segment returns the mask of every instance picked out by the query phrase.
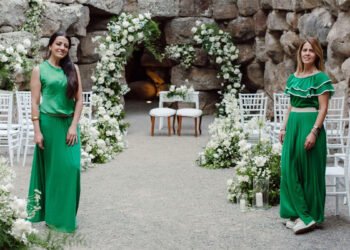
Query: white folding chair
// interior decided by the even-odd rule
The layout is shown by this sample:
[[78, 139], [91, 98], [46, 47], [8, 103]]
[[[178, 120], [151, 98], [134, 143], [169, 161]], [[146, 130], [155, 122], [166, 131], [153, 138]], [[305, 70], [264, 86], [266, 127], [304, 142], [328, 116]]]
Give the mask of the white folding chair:
[[[327, 184], [327, 187], [333, 187], [331, 191], [327, 191], [327, 196], [335, 196], [335, 206], [336, 204], [335, 213], [337, 215], [339, 215], [339, 209], [338, 200], [339, 196], [344, 197], [344, 204], [348, 203], [348, 211], [350, 217], [350, 203], [349, 205], [350, 197], [350, 181], [349, 177], [350, 169], [350, 127], [349, 127], [345, 137], [343, 133], [343, 142], [347, 142], [344, 145], [344, 153], [336, 153], [334, 156], [334, 166], [327, 165], [326, 170], [326, 177], [332, 178], [332, 184]], [[344, 186], [342, 191], [339, 190], [340, 186]], [[345, 122], [349, 125], [349, 119]], [[344, 183], [341, 182], [343, 179]]]
[[21, 126], [21, 146], [24, 138], [24, 147], [23, 160], [22, 165], [25, 166], [26, 159], [28, 152], [28, 148], [30, 147], [34, 148], [35, 144], [34, 143], [34, 128], [33, 124], [31, 120], [31, 92], [29, 91], [16, 91], [16, 95], [18, 114], [18, 119], [19, 123]]
[[326, 119], [337, 119], [337, 118], [341, 119], [344, 117], [344, 113], [345, 97], [343, 96], [341, 97], [332, 97], [329, 101], [327, 114]]
[[346, 147], [344, 139], [345, 128], [347, 120], [338, 118], [329, 118], [324, 120], [324, 126], [326, 131], [327, 139], [327, 157], [328, 161], [333, 162], [336, 154], [344, 154], [345, 152]]
[[263, 94], [265, 93], [247, 94], [241, 94], [240, 92], [239, 97], [239, 107], [240, 115], [242, 126], [244, 131], [249, 133], [250, 135], [251, 136], [247, 139], [252, 142], [256, 142], [258, 139], [259, 131], [255, 131], [255, 130], [252, 131], [247, 128], [247, 124], [251, 119], [255, 118], [259, 120], [261, 120], [265, 122], [266, 118], [267, 106], [267, 97]]
[[11, 167], [13, 164], [15, 150], [17, 150], [17, 159], [19, 158], [20, 148], [20, 125], [12, 123], [13, 113], [13, 93], [0, 93], [0, 147], [7, 148], [8, 153]]
[[86, 116], [89, 120], [91, 123], [92, 119], [92, 104], [91, 99], [92, 95], [92, 91], [85, 91], [82, 93], [83, 97], [83, 110], [82, 114]]
[[273, 143], [278, 142], [278, 135], [282, 125], [284, 121], [284, 119], [287, 113], [289, 105], [290, 105], [290, 100], [289, 96], [288, 96], [283, 93], [275, 93], [274, 92], [273, 97], [273, 98], [274, 120], [272, 124], [271, 135], [271, 139]]

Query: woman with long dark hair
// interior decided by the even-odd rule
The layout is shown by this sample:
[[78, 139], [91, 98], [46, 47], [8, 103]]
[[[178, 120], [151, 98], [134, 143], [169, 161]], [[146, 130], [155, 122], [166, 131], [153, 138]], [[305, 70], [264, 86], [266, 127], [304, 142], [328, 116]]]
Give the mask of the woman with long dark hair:
[[[77, 229], [76, 214], [78, 209], [80, 192], [80, 143], [78, 123], [83, 105], [82, 100], [82, 89], [79, 71], [78, 67], [72, 62], [69, 56], [69, 50], [72, 42], [65, 32], [56, 32], [51, 36], [48, 46], [48, 59], [33, 69], [31, 80], [32, 112], [32, 119], [34, 127], [34, 140], [36, 144], [33, 160], [29, 191], [29, 197], [33, 197], [36, 189], [41, 192], [40, 204], [41, 208], [31, 220], [33, 222], [45, 221], [48, 227], [63, 232], [73, 232]], [[34, 205], [29, 203], [28, 210]]]
[[290, 75], [287, 81], [285, 93], [290, 96], [290, 105], [284, 126], [282, 126], [279, 136], [280, 142], [283, 143], [281, 165], [280, 206], [280, 217], [289, 219], [286, 223], [287, 228], [291, 228], [297, 234], [303, 233], [311, 230], [318, 224], [324, 222], [325, 191], [326, 193], [325, 180], [326, 158], [327, 157], [326, 142], [326, 135], [323, 123], [327, 113], [328, 107], [328, 101], [334, 91], [330, 78], [324, 73], [324, 69], [323, 52], [320, 44], [316, 38], [309, 38], [302, 42], [298, 50], [297, 59], [297, 69], [295, 73]]

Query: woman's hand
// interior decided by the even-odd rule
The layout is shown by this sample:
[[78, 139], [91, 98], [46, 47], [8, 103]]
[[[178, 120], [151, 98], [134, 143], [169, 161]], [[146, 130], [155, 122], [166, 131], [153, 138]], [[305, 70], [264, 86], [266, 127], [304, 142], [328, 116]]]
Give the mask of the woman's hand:
[[284, 130], [280, 130], [278, 137], [280, 143], [283, 144], [284, 139], [286, 131]]
[[316, 138], [315, 134], [311, 132], [307, 137], [305, 142], [304, 144], [304, 148], [307, 150], [313, 149], [311, 148], [315, 145], [316, 139]]
[[67, 137], [66, 136], [66, 141], [67, 145], [71, 146], [78, 142], [77, 129], [77, 127], [73, 125], [71, 125], [68, 130]]
[[37, 132], [36, 134], [35, 132], [34, 139], [34, 143], [38, 145], [40, 149], [44, 149], [44, 140], [43, 136], [41, 132]]

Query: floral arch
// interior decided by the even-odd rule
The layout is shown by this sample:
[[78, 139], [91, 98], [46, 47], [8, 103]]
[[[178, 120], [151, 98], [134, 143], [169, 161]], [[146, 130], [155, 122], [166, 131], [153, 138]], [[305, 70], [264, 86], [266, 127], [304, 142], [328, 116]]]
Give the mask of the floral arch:
[[96, 120], [92, 126], [85, 120], [81, 121], [82, 127], [82, 143], [83, 147], [82, 158], [82, 165], [86, 167], [93, 163], [103, 163], [112, 159], [117, 153], [122, 151], [126, 146], [125, 137], [128, 124], [124, 120], [124, 107], [122, 97], [130, 90], [123, 80], [124, 69], [128, 59], [136, 47], [142, 43], [157, 59], [161, 59], [154, 43], [160, 36], [160, 32], [157, 23], [151, 20], [151, 15], [147, 13], [136, 16], [129, 14], [123, 13], [117, 18], [111, 20], [107, 26], [108, 32], [105, 38], [99, 37], [100, 46], [96, 49], [100, 53], [101, 58], [97, 64], [95, 72], [92, 78], [94, 85], [92, 88], [93, 92], [92, 101], [93, 105], [97, 108], [96, 113]]

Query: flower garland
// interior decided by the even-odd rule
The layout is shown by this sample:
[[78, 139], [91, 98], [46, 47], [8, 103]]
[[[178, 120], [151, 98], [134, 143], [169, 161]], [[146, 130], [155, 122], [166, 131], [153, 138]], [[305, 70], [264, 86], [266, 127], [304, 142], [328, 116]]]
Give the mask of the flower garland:
[[252, 119], [249, 126], [253, 131], [258, 126], [260, 136], [258, 144], [252, 145], [245, 140], [241, 140], [238, 144], [241, 157], [239, 161], [237, 161], [236, 171], [236, 175], [234, 179], [230, 179], [227, 181], [228, 187], [228, 200], [232, 202], [237, 202], [243, 195], [247, 197], [248, 205], [251, 206], [253, 201], [253, 181], [256, 179], [266, 179], [269, 183], [269, 205], [275, 205], [279, 203], [280, 168], [281, 145], [279, 143], [273, 144], [269, 141], [268, 130], [264, 122]]
[[166, 56], [171, 59], [176, 61], [180, 61], [180, 64], [187, 69], [191, 67], [195, 58], [195, 50], [193, 46], [188, 44], [182, 44], [174, 45], [172, 44], [165, 47], [165, 52], [164, 56]]
[[41, 20], [43, 16], [43, 12], [45, 8], [45, 6], [43, 2], [43, 0], [28, 0], [29, 8], [26, 12], [25, 14], [26, 18], [26, 20], [22, 28], [22, 30], [29, 32], [36, 36], [38, 36], [41, 30], [40, 25]]
[[[197, 44], [202, 46], [213, 59], [212, 60], [220, 67], [217, 76], [225, 81], [222, 83], [223, 89], [221, 92], [222, 94], [229, 93], [236, 95], [241, 88], [241, 79], [242, 75], [239, 69], [239, 65], [233, 63], [238, 57], [239, 52], [237, 48], [233, 43], [230, 34], [221, 30], [216, 24], [207, 24], [197, 21], [196, 26], [192, 28], [193, 38]], [[225, 117], [229, 115], [227, 111], [225, 106], [226, 102], [222, 101], [218, 106], [218, 115]]]
[[0, 44], [0, 77], [1, 89], [12, 90], [17, 86], [14, 84], [16, 75], [25, 72], [29, 71], [29, 68], [31, 68], [31, 64], [29, 60], [26, 55], [28, 51], [27, 50], [31, 45], [30, 39], [24, 39], [23, 44], [19, 43], [14, 47], [12, 46], [8, 46], [6, 47]]
[[88, 158], [95, 163], [103, 163], [112, 159], [116, 153], [121, 152], [126, 146], [124, 138], [126, 134], [126, 129], [128, 125], [124, 120], [124, 107], [122, 103], [122, 96], [126, 94], [129, 90], [128, 86], [121, 81], [125, 66], [135, 47], [143, 42], [145, 46], [156, 58], [161, 58], [155, 45], [155, 41], [160, 37], [160, 31], [157, 24], [151, 20], [151, 13], [140, 14], [137, 16], [130, 14], [123, 13], [116, 19], [111, 20], [107, 27], [108, 29], [108, 34], [104, 39], [98, 38], [101, 42], [97, 50], [100, 54], [101, 58], [97, 64], [95, 74], [91, 77], [94, 84], [92, 88], [93, 92], [92, 101], [93, 105], [97, 108], [96, 121], [93, 125], [93, 129], [82, 126], [82, 141], [83, 155], [87, 157], [85, 162], [89, 162]]

